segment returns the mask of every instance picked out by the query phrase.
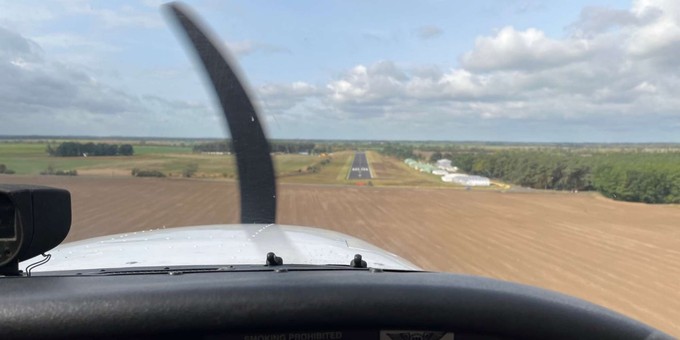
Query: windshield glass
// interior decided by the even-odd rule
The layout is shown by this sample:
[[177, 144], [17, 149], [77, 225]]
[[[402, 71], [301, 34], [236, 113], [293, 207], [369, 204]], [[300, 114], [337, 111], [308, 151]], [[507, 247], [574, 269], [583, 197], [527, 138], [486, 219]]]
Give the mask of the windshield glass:
[[[680, 337], [680, 252], [680, 143], [679, 89], [680, 4], [671, 0], [505, 1], [489, 0], [472, 2], [323, 2], [199, 1], [187, 3], [213, 33], [212, 38], [225, 52], [259, 113], [259, 121], [268, 139], [276, 181], [276, 221], [242, 225], [236, 146], [211, 81], [179, 26], [161, 11], [161, 2], [1, 2], [0, 26], [0, 183], [45, 185], [69, 190], [72, 198], [72, 225], [64, 243], [50, 252], [52, 258], [34, 271], [163, 266], [265, 264], [267, 253], [274, 252], [286, 264], [349, 264], [358, 253], [369, 267], [450, 272], [486, 276], [556, 290], [601, 304]], [[246, 173], [258, 173], [256, 163]]]

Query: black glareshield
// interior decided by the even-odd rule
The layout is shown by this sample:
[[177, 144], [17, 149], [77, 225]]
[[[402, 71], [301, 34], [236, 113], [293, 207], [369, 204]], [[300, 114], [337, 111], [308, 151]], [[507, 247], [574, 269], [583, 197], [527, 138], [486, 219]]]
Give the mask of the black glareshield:
[[17, 218], [14, 206], [9, 197], [2, 195], [4, 196], [0, 196], [0, 241], [5, 240], [13, 240], [17, 238], [17, 222], [16, 220]]
[[273, 164], [270, 153], [270, 147], [260, 123], [259, 116], [234, 68], [235, 62], [231, 62], [225, 47], [218, 39], [211, 39], [206, 29], [201, 26], [196, 18], [186, 7], [176, 3], [172, 3], [165, 7], [178, 24], [179, 28], [189, 40], [209, 77], [218, 98], [230, 132], [237, 163], [241, 201], [241, 223], [275, 223], [276, 211], [276, 185]]
[[0, 184], [0, 266], [4, 266], [32, 258], [57, 246], [64, 240], [70, 230], [71, 222], [71, 200], [70, 193], [66, 190], [41, 186], [25, 185], [12, 185]]

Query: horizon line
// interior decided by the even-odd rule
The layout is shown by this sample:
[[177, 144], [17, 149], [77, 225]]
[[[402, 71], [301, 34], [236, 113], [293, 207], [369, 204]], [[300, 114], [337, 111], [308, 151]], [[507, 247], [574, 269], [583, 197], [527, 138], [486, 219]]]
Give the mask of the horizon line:
[[[410, 142], [433, 143], [487, 143], [494, 144], [498, 143], [507, 144], [581, 144], [617, 145], [624, 144], [628, 145], [663, 144], [680, 145], [680, 142], [660, 141], [631, 142], [615, 141], [604, 142], [586, 141], [575, 142], [571, 141], [522, 141], [500, 140], [462, 140], [426, 139], [368, 139], [330, 138], [268, 138], [268, 140], [276, 141], [281, 140], [306, 141], [330, 141], [328, 142], [343, 141], [378, 142]], [[0, 140], [21, 139], [106, 139], [151, 141], [156, 140], [178, 140], [228, 140], [232, 137], [182, 137], [176, 136], [172, 137], [152, 136], [131, 136], [115, 135], [105, 136], [83, 135], [8, 135], [0, 134]]]

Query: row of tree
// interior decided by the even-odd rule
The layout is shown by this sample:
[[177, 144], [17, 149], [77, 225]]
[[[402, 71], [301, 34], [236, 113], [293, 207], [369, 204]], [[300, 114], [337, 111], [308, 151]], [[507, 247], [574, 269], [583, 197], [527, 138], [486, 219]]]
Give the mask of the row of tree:
[[11, 169], [10, 169], [4, 164], [0, 164], [0, 174], [15, 174], [15, 171]]
[[78, 175], [77, 170], [59, 170], [54, 167], [55, 166], [51, 164], [50, 163], [46, 169], [40, 172], [40, 175], [47, 175], [66, 176], [76, 176]]
[[197, 144], [192, 147], [193, 152], [212, 152], [231, 153], [233, 150], [232, 142], [229, 140], [225, 141], [215, 142], [209, 142]]
[[652, 203], [680, 203], [680, 154], [658, 154], [641, 157], [636, 157], [625, 155], [617, 157], [608, 157], [609, 159], [593, 169], [593, 186], [604, 195], [619, 200]]
[[[295, 142], [293, 141], [289, 142], [275, 141], [270, 143], [271, 152], [280, 153], [314, 153], [327, 152], [331, 148], [326, 146], [316, 148], [316, 144], [307, 142]], [[193, 146], [193, 152], [214, 152], [229, 153], [233, 152], [233, 145], [231, 140], [224, 141], [200, 143]]]
[[[596, 190], [608, 197], [618, 200], [652, 203], [680, 203], [680, 152], [648, 153], [637, 150], [623, 151], [595, 152], [553, 149], [511, 150], [498, 151], [490, 148], [451, 148], [438, 150], [430, 156], [430, 162], [446, 157], [463, 172], [494, 178], [526, 187], [541, 189], [566, 190]], [[383, 153], [400, 158], [414, 158], [417, 153], [411, 145], [391, 144], [382, 149]]]
[[[314, 173], [318, 173], [320, 170], [331, 162], [331, 158], [325, 158], [320, 161], [320, 162], [307, 166], [306, 171], [309, 172]], [[301, 169], [298, 171], [301, 172]]]
[[453, 156], [451, 153], [447, 152], [443, 153], [439, 151], [436, 151], [432, 153], [430, 157], [430, 162], [434, 163], [435, 162], [441, 159], [446, 159], [450, 160], [454, 157]]
[[132, 176], [139, 177], [166, 177], [166, 175], [162, 172], [158, 170], [150, 169], [145, 169], [133, 168], [131, 171]]
[[316, 146], [314, 143], [304, 142], [289, 142], [275, 141], [270, 143], [270, 147], [272, 152], [279, 153], [286, 153], [290, 154], [303, 153], [312, 153]]
[[453, 162], [463, 172], [499, 179], [526, 187], [541, 189], [568, 190], [590, 190], [594, 188], [591, 174], [592, 158], [544, 152], [526, 151], [503, 151], [492, 153], [478, 153], [452, 154]]
[[657, 154], [630, 152], [580, 154], [538, 151], [502, 151], [491, 153], [478, 153], [454, 155], [454, 163], [463, 171], [503, 180], [530, 188], [565, 190], [596, 190], [608, 197], [618, 200], [651, 203], [680, 203], [680, 153], [671, 153]]
[[130, 144], [123, 144], [119, 145], [117, 144], [97, 143], [97, 144], [90, 142], [86, 143], [72, 142], [64, 142], [54, 147], [49, 143], [45, 151], [51, 156], [64, 157], [98, 156], [132, 156], [134, 153], [134, 147]]
[[414, 152], [414, 148], [412, 146], [400, 144], [393, 144], [391, 143], [384, 146], [380, 151], [381, 153], [401, 159], [405, 159], [409, 158], [414, 159], [418, 158]]

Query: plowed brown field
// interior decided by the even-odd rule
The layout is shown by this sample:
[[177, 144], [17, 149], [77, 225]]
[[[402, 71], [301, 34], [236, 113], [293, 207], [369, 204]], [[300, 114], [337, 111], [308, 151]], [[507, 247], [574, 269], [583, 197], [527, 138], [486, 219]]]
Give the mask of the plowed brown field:
[[[366, 240], [412, 261], [424, 269], [480, 275], [534, 285], [570, 294], [613, 309], [680, 337], [680, 207], [614, 202], [592, 194], [524, 193], [408, 188], [381, 188], [290, 184], [279, 187], [279, 223], [317, 226], [346, 233]], [[74, 219], [69, 241], [115, 233], [165, 227], [238, 222], [238, 197], [236, 183], [192, 180], [66, 177], [24, 177], [0, 176], [0, 182], [42, 184], [66, 188], [72, 192]]]

